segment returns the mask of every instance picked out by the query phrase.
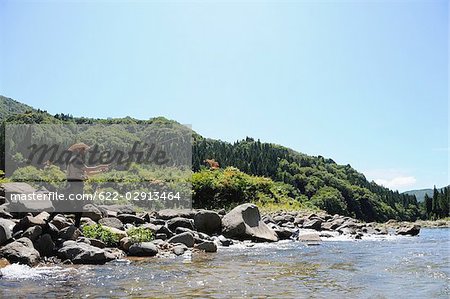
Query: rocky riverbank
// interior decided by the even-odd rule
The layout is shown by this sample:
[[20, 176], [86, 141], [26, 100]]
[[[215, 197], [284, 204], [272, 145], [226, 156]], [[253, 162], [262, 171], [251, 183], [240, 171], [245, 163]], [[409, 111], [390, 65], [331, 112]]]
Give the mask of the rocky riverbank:
[[[322, 213], [310, 214], [299, 212], [279, 212], [261, 216], [258, 208], [252, 204], [243, 204], [226, 213], [222, 211], [196, 210], [177, 210], [171, 209], [154, 212], [137, 212], [132, 206], [124, 205], [97, 206], [86, 205], [83, 214], [81, 229], [74, 227], [72, 216], [60, 214], [49, 221], [49, 214], [45, 212], [26, 215], [8, 212], [7, 204], [0, 205], [0, 268], [10, 263], [19, 263], [34, 266], [47, 263], [82, 264], [103, 264], [111, 260], [134, 256], [143, 257], [182, 255], [188, 252], [215, 252], [222, 247], [242, 243], [251, 248], [253, 242], [276, 242], [282, 240], [302, 241], [309, 245], [319, 244], [323, 239], [341, 235], [356, 240], [361, 239], [368, 235], [380, 235], [394, 234], [415, 236], [420, 232], [420, 225], [413, 223], [389, 222], [385, 224], [365, 223], [352, 218]], [[100, 238], [90, 238], [83, 234], [83, 227], [100, 224], [103, 231], [118, 237], [117, 241], [113, 246]], [[152, 240], [139, 242], [129, 235], [132, 230], [138, 228], [151, 231]]]

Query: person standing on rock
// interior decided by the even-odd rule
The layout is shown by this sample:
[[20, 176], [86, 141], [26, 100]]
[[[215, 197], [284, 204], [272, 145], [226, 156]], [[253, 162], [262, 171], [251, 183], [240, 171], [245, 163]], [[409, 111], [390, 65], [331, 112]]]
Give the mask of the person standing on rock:
[[51, 215], [49, 221], [52, 220], [57, 213], [66, 212], [71, 212], [75, 211], [75, 226], [79, 228], [82, 214], [82, 209], [84, 205], [82, 198], [84, 193], [84, 181], [91, 175], [106, 171], [107, 171], [110, 165], [87, 166], [85, 162], [86, 158], [86, 152], [91, 148], [84, 143], [76, 143], [71, 146], [68, 149], [72, 154], [67, 165], [66, 173], [67, 177], [68, 187], [66, 191], [66, 198], [72, 197], [74, 200], [66, 200], [62, 202], [56, 201], [54, 203], [55, 211]]

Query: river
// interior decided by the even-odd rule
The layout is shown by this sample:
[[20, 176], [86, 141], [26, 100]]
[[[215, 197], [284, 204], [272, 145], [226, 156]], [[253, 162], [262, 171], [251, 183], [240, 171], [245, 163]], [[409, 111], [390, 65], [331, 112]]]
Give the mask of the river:
[[55, 297], [165, 297], [179, 298], [196, 296], [206, 298], [253, 297], [300, 298], [450, 298], [450, 228], [422, 229], [419, 237], [389, 237], [381, 239], [368, 239], [355, 241], [340, 239], [325, 241], [319, 246], [307, 246], [300, 242], [287, 241], [269, 244], [258, 244], [250, 248], [242, 245], [225, 248], [221, 246], [216, 254], [187, 254], [183, 256], [171, 258], [151, 258], [115, 261], [102, 266], [58, 266], [31, 268], [19, 265], [10, 265], [3, 269], [3, 276], [0, 280], [0, 297], [5, 298], [15, 296], [34, 298], [38, 296]]

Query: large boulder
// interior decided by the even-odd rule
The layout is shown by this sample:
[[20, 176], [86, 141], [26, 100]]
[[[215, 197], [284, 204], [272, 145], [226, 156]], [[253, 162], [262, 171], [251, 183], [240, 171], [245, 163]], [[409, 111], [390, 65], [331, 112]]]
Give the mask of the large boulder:
[[143, 224], [146, 222], [144, 218], [131, 214], [119, 214], [117, 217], [122, 223], [127, 224], [131, 223], [132, 224]]
[[116, 216], [120, 214], [136, 214], [136, 210], [135, 206], [131, 205], [126, 205], [116, 204], [114, 205], [103, 205], [97, 206], [100, 208], [106, 210], [107, 214]]
[[314, 219], [308, 220], [303, 223], [303, 228], [308, 229], [321, 230], [322, 220], [315, 218], [317, 219]]
[[193, 248], [207, 252], [217, 252], [217, 245], [212, 241], [205, 241], [201, 243], [194, 246], [196, 247]]
[[253, 204], [244, 204], [236, 207], [223, 217], [222, 222], [222, 232], [224, 236], [237, 239], [244, 240], [264, 241], [273, 242], [278, 241], [278, 237], [275, 231], [267, 226], [261, 219], [260, 213], [258, 207]]
[[176, 217], [167, 221], [167, 227], [172, 231], [174, 231], [179, 227], [187, 228], [192, 230], [194, 229], [193, 225], [192, 220], [186, 218], [180, 217]]
[[42, 218], [30, 216], [25, 216], [15, 225], [13, 229], [14, 233], [20, 231], [24, 231], [28, 229], [30, 227], [38, 225], [42, 227], [46, 225], [46, 222]]
[[59, 231], [58, 237], [64, 240], [75, 240], [81, 235], [81, 231], [76, 227], [72, 225], [72, 226], [67, 227]]
[[38, 250], [41, 256], [46, 256], [48, 257], [53, 255], [53, 252], [55, 248], [55, 245], [50, 234], [43, 234], [35, 241], [34, 245], [36, 249], [37, 250]]
[[22, 237], [25, 237], [31, 240], [32, 241], [36, 241], [38, 237], [42, 234], [43, 230], [41, 226], [35, 226], [28, 228], [22, 235]]
[[4, 204], [0, 205], [0, 218], [10, 219], [13, 218], [12, 214], [9, 213], [8, 204]]
[[194, 236], [189, 232], [185, 232], [174, 236], [168, 240], [168, 243], [180, 243], [185, 245], [188, 247], [193, 247], [195, 242]]
[[213, 211], [204, 210], [200, 210], [202, 211], [197, 212], [194, 217], [194, 225], [198, 231], [211, 235], [211, 234], [220, 233], [222, 224], [219, 214]]
[[401, 235], [408, 235], [415, 236], [419, 234], [421, 227], [420, 225], [415, 224], [413, 225], [409, 225], [404, 227], [400, 227], [400, 228], [396, 230], [396, 234]]
[[109, 252], [99, 248], [83, 242], [67, 241], [63, 243], [63, 247], [58, 250], [58, 257], [64, 260], [69, 260], [75, 264], [103, 264], [116, 258]]
[[13, 221], [5, 219], [1, 219], [0, 217], [0, 246], [4, 244], [9, 240], [10, 240], [12, 236], [12, 232], [15, 225], [15, 224]]
[[55, 226], [58, 230], [61, 230], [72, 225], [72, 221], [71, 223], [64, 215], [59, 214], [57, 215], [56, 215], [50, 223]]
[[307, 244], [308, 245], [319, 245], [321, 241], [320, 235], [317, 233], [304, 233], [306, 234], [301, 234], [298, 236], [298, 240], [303, 242]]
[[141, 243], [136, 243], [131, 245], [128, 250], [128, 255], [131, 256], [153, 256], [157, 255], [158, 251], [158, 249], [155, 244], [154, 244], [150, 242], [143, 242]]
[[123, 224], [118, 218], [114, 217], [107, 217], [100, 219], [98, 223], [105, 226], [111, 227], [122, 230], [123, 228]]
[[21, 238], [6, 245], [0, 249], [0, 257], [6, 258], [9, 262], [14, 263], [27, 264], [25, 265], [33, 266], [37, 265], [40, 259], [40, 255], [38, 251], [34, 248], [31, 240], [27, 238]]
[[165, 209], [158, 211], [158, 212], [156, 216], [161, 219], [166, 220], [177, 217], [188, 218], [192, 219], [195, 215], [197, 213], [193, 210], [183, 209]]
[[103, 217], [102, 211], [98, 208], [92, 204], [88, 204], [84, 206], [83, 205], [83, 210], [82, 217], [86, 217], [89, 218], [94, 221], [97, 222]]

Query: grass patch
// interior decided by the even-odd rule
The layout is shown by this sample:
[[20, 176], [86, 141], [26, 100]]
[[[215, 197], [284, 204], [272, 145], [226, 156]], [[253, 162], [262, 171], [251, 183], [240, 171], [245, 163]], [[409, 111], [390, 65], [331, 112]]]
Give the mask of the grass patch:
[[152, 230], [150, 228], [142, 227], [135, 227], [137, 228], [132, 228], [128, 230], [127, 229], [127, 233], [133, 243], [139, 243], [152, 241], [154, 238]]
[[106, 246], [111, 247], [115, 246], [118, 244], [119, 240], [119, 235], [107, 229], [100, 224], [95, 224], [91, 225], [87, 225], [82, 228], [83, 234], [86, 238], [91, 238], [100, 240], [105, 243]]

